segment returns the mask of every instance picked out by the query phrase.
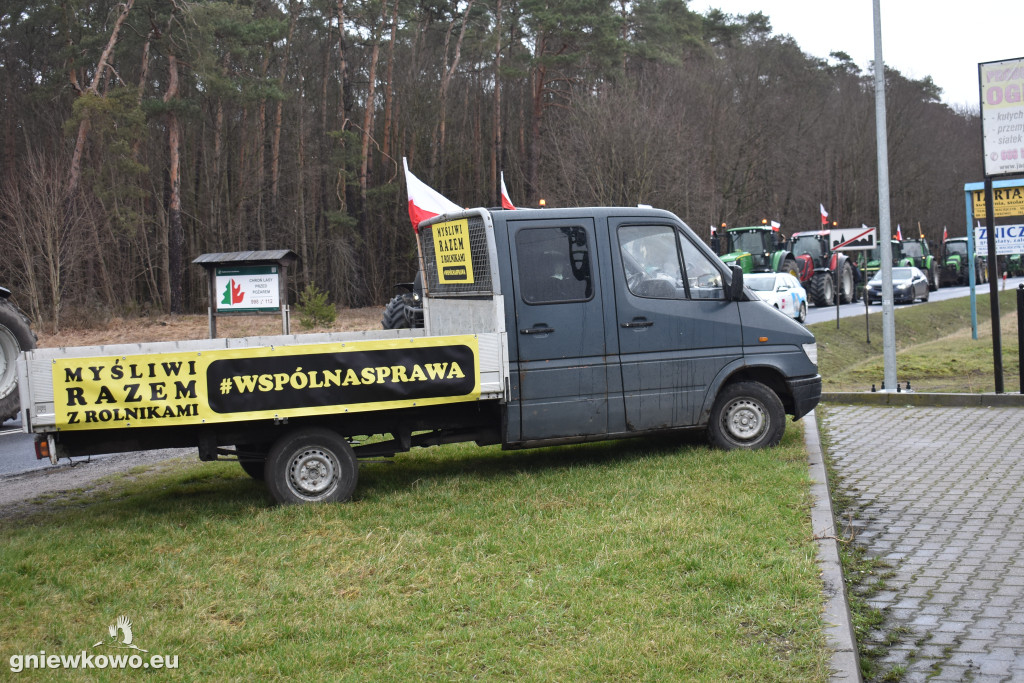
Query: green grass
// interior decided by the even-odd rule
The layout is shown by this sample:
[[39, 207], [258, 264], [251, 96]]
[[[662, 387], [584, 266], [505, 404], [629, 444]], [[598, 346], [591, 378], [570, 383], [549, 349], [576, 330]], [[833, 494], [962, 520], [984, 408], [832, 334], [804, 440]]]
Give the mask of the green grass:
[[[969, 298], [965, 297], [946, 301], [932, 301], [923, 306], [895, 307], [895, 332], [897, 348], [897, 379], [903, 387], [908, 380], [914, 390], [953, 393], [981, 393], [995, 391], [989, 294], [977, 296], [978, 340], [972, 338]], [[808, 326], [818, 341], [819, 371], [823, 378], [823, 391], [870, 391], [872, 384], [880, 389], [884, 376], [881, 306], [873, 306], [867, 330], [863, 314], [841, 319], [838, 331], [834, 320]], [[1007, 290], [999, 294], [1004, 389], [1012, 392], [1019, 388], [1016, 300], [1016, 290]]]
[[[212, 680], [264, 680], [286, 678], [333, 680], [667, 681], [676, 680], [826, 681], [829, 656], [821, 624], [823, 599], [810, 522], [807, 465], [800, 426], [791, 424], [780, 447], [757, 452], [721, 452], [677, 441], [643, 440], [506, 453], [469, 446], [433, 448], [398, 457], [393, 465], [366, 464], [352, 504], [272, 507], [262, 485], [247, 478], [235, 463], [180, 463], [59, 500], [0, 529], [0, 636], [5, 664], [12, 653], [76, 653], [107, 637], [106, 629], [121, 613], [133, 618], [136, 643], [152, 653], [180, 656], [176, 678]], [[51, 679], [52, 671], [19, 674], [31, 680]], [[106, 673], [105, 678], [136, 678], [140, 672]]]

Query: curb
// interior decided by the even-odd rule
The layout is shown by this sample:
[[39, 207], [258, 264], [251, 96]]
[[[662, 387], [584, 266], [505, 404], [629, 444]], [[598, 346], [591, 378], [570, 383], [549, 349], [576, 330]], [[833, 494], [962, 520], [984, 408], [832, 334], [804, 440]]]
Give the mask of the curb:
[[830, 681], [862, 681], [858, 654], [843, 577], [827, 475], [819, 435], [815, 411], [811, 411], [803, 421], [805, 441], [810, 469], [811, 493], [815, 501], [811, 513], [813, 536], [817, 543], [818, 562], [822, 573], [823, 591], [826, 597], [824, 615], [826, 637], [833, 653], [830, 662], [831, 674]]
[[823, 392], [820, 401], [824, 403], [833, 403], [898, 406], [969, 407], [1024, 407], [1024, 394], [1013, 393], [993, 394], [939, 393], [887, 392]]

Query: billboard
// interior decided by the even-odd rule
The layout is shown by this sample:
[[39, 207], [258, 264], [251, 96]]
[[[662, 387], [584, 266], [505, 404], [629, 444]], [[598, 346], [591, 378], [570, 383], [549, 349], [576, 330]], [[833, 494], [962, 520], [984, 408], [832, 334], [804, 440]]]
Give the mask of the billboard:
[[984, 170], [986, 176], [992, 176], [1024, 173], [1024, 58], [978, 64], [983, 138]]

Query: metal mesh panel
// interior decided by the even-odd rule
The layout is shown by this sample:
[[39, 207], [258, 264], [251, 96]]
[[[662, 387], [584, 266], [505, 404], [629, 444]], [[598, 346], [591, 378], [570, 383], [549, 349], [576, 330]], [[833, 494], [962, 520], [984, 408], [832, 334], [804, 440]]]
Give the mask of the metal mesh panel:
[[432, 297], [453, 297], [471, 295], [491, 295], [493, 290], [488, 253], [486, 229], [483, 218], [477, 214], [462, 219], [423, 226], [420, 231], [420, 240], [426, 279], [427, 288]]

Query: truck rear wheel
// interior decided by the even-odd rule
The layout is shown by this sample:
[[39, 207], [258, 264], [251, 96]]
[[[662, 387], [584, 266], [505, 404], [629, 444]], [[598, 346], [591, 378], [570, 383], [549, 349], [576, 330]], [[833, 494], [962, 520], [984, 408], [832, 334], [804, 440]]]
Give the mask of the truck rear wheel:
[[712, 408], [708, 428], [709, 441], [715, 447], [725, 450], [740, 449], [756, 449], [778, 445], [785, 430], [785, 414], [781, 399], [770, 389], [761, 383], [751, 381], [732, 384], [724, 388], [717, 397]]
[[350, 499], [356, 486], [358, 475], [358, 462], [350, 445], [338, 433], [322, 428], [306, 428], [291, 433], [276, 441], [268, 456], [265, 472], [267, 487], [274, 500], [280, 504], [291, 504], [317, 502], [343, 502]]
[[30, 327], [28, 319], [11, 303], [5, 299], [0, 298], [0, 424], [19, 413], [20, 401], [17, 385], [16, 360], [20, 352], [34, 349], [36, 345], [36, 336]]

